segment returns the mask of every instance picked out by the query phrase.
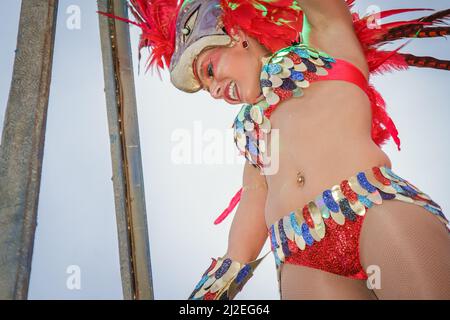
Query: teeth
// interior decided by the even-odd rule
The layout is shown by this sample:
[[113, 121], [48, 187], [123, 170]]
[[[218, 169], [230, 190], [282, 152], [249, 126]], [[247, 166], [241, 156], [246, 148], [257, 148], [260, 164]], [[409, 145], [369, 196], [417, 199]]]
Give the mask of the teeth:
[[235, 100], [237, 100], [236, 88], [234, 87], [236, 86], [235, 82], [231, 82], [230, 86], [229, 87], [229, 91], [228, 93], [231, 98]]

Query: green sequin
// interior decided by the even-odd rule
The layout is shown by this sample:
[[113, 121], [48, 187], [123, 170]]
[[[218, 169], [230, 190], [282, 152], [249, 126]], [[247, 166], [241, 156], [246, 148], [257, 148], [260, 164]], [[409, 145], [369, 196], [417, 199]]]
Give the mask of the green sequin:
[[267, 8], [263, 5], [258, 3], [254, 3], [253, 6], [257, 9], [261, 11], [262, 11], [262, 15], [265, 16], [266, 16], [268, 12]]
[[281, 56], [279, 56], [272, 59], [273, 64], [274, 63], [278, 63], [282, 61], [283, 59], [283, 57]]
[[276, 21], [283, 24], [288, 24], [294, 21], [291, 20], [288, 20], [281, 18]]
[[319, 56], [320, 55], [316, 52], [312, 51], [309, 50], [309, 52], [310, 56], [317, 59]]
[[235, 10], [239, 5], [237, 3], [229, 2], [228, 5], [232, 10]]
[[183, 5], [182, 3], [181, 9], [182, 9], [187, 5], [197, 0], [184, 0]]
[[287, 53], [288, 55], [290, 51], [288, 50], [284, 50], [277, 52], [276, 56], [279, 57], [283, 57], [287, 55]]
[[290, 6], [288, 7], [290, 8], [297, 11], [301, 11], [302, 10], [300, 6], [298, 5], [297, 1], [293, 1], [293, 4]]

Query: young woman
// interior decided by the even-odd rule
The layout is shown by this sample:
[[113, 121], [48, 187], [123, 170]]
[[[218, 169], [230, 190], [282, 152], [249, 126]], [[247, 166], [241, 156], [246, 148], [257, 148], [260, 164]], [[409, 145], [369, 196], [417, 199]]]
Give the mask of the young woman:
[[[231, 104], [244, 104], [234, 122], [236, 144], [247, 160], [244, 168], [243, 185], [218, 221], [223, 219], [239, 201], [230, 232], [228, 249], [225, 255], [213, 260], [190, 297], [194, 299], [232, 299], [251, 276], [261, 259], [256, 260], [268, 236], [278, 269], [281, 299], [321, 299], [450, 298], [450, 238], [446, 219], [439, 206], [425, 193], [393, 172], [389, 157], [379, 147], [390, 136], [400, 146], [395, 126], [387, 114], [382, 98], [368, 82], [370, 73], [395, 70], [415, 66], [449, 69], [450, 63], [430, 57], [419, 57], [394, 51], [381, 51], [380, 46], [387, 42], [409, 37], [446, 36], [449, 30], [445, 23], [449, 10], [434, 13], [421, 19], [378, 25], [371, 16], [361, 18], [348, 10], [354, 1], [334, 0], [238, 0], [185, 0], [183, 4], [176, 1], [134, 0], [130, 5], [138, 26], [143, 29], [140, 47], [152, 47], [151, 64], [170, 67], [171, 82], [186, 93], [206, 89], [214, 99], [223, 99]], [[379, 19], [415, 9], [381, 11]], [[367, 285], [368, 274], [373, 275], [372, 287]], [[382, 287], [376, 285], [376, 276], [382, 277]]]

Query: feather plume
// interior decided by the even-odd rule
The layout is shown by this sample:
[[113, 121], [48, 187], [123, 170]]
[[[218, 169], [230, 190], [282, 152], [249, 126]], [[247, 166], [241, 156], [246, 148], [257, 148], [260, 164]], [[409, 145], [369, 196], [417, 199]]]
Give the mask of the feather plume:
[[450, 9], [444, 9], [446, 10], [442, 10], [435, 13], [426, 17], [421, 18], [420, 20], [426, 22], [431, 22], [436, 23], [447, 24], [449, 19], [450, 19]]
[[[368, 22], [377, 18], [384, 18], [407, 12], [430, 10], [431, 9], [414, 9], [397, 9], [384, 11], [379, 13], [361, 17], [356, 13], [353, 14], [354, 25], [355, 31], [363, 48], [369, 68], [371, 74], [388, 72], [398, 70], [405, 70], [410, 66], [436, 68], [448, 70], [450, 67], [450, 62], [445, 60], [440, 60], [433, 57], [417, 57], [410, 54], [400, 53], [399, 51], [408, 44], [410, 40], [396, 49], [389, 51], [382, 50], [381, 47], [388, 42], [405, 38], [419, 38], [445, 36], [449, 34], [449, 27], [445, 26], [436, 26], [440, 24], [446, 24], [450, 16], [450, 9], [439, 11], [427, 16], [417, 19], [406, 21], [396, 21], [388, 23], [380, 23], [376, 28], [372, 28]], [[388, 115], [386, 111], [386, 105], [380, 94], [373, 87], [369, 87], [369, 92], [372, 108], [372, 138], [380, 146], [387, 138], [392, 137], [400, 150], [400, 141], [398, 137], [398, 133], [392, 120]]]
[[[438, 31], [435, 36], [433, 31], [437, 31], [441, 28], [445, 29], [448, 24], [448, 20], [450, 19], [450, 8], [445, 10], [439, 11], [431, 15], [420, 18], [414, 20], [408, 21], [404, 24], [400, 26], [394, 27], [389, 28], [388, 32], [384, 36], [380, 38], [380, 42], [392, 41], [408, 37], [412, 38], [415, 37], [428, 37], [441, 36]], [[423, 31], [427, 31], [427, 28], [429, 32], [421, 32]], [[446, 25], [444, 26], [438, 26], [440, 25]]]
[[395, 32], [391, 32], [384, 37], [382, 41], [392, 41], [401, 39], [406, 38], [425, 38], [440, 37], [444, 37], [450, 34], [450, 27], [430, 27], [424, 28], [418, 25], [414, 25], [407, 28], [402, 28]]
[[424, 56], [416, 56], [412, 54], [400, 54], [401, 56], [406, 62], [409, 66], [420, 67], [433, 68], [437, 69], [448, 70], [450, 71], [450, 61], [448, 60], [444, 60], [438, 59], [434, 57]]
[[182, 1], [178, 4], [178, 0], [129, 0], [129, 7], [131, 12], [134, 17], [134, 21], [108, 13], [103, 12], [99, 12], [100, 14], [126, 22], [138, 26], [142, 31], [139, 44], [139, 60], [141, 56], [140, 53], [143, 48], [147, 47], [151, 49], [149, 57], [147, 61], [147, 70], [151, 67], [156, 65], [159, 70], [169, 66], [171, 58], [175, 49], [175, 34], [176, 20]]

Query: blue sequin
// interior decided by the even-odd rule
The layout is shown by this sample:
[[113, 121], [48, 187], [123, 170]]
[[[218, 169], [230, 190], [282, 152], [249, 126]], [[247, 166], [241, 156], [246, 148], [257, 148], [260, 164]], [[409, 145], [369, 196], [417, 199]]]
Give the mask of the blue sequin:
[[272, 249], [274, 252], [276, 248], [278, 248], [277, 242], [275, 236], [274, 224], [272, 224], [271, 229], [270, 235], [272, 247]]
[[289, 78], [285, 78], [285, 80], [284, 78], [281, 87], [280, 85], [281, 89], [291, 91], [297, 88], [297, 86], [294, 82], [294, 81]]
[[293, 51], [302, 58], [309, 58], [310, 56], [307, 50], [306, 50], [299, 48], [294, 48]]
[[402, 193], [403, 191], [403, 189], [395, 182], [391, 180], [391, 185], [397, 192]]
[[200, 281], [196, 286], [194, 290], [199, 290], [208, 279], [209, 277], [208, 275], [204, 275]]
[[385, 200], [390, 200], [395, 199], [395, 194], [386, 193], [381, 190], [377, 188], [379, 193], [380, 193], [382, 199]]
[[325, 61], [323, 62], [328, 62], [328, 63], [332, 62], [330, 63], [335, 63], [336, 61], [335, 59], [330, 56], [324, 57], [326, 56], [321, 56], [321, 59]]
[[290, 218], [291, 224], [295, 233], [300, 236], [302, 236], [302, 231], [298, 223], [294, 213], [293, 211], [290, 215]]
[[282, 67], [278, 64], [273, 64], [272, 63], [264, 65], [264, 72], [265, 70], [268, 74], [272, 74], [271, 75], [280, 73], [282, 71]]
[[404, 192], [408, 194], [408, 196], [413, 197], [415, 197], [417, 195], [417, 191], [416, 191], [412, 188], [410, 186], [406, 185], [407, 186], [401, 186], [401, 187], [404, 191]]
[[314, 243], [314, 240], [309, 231], [309, 228], [306, 223], [303, 223], [301, 227], [302, 231], [302, 235], [307, 245], [310, 246]]
[[248, 143], [248, 150], [251, 154], [257, 156], [259, 152], [255, 144], [256, 143], [250, 142], [252, 143]]
[[270, 80], [266, 79], [261, 79], [260, 82], [261, 87], [272, 87], [272, 82]]
[[326, 61], [324, 61], [324, 67], [327, 69], [332, 69], [332, 66], [330, 62]]
[[232, 262], [230, 258], [226, 258], [223, 262], [221, 266], [219, 268], [215, 273], [215, 278], [218, 279], [222, 277], [228, 270], [231, 265]]
[[325, 190], [323, 193], [323, 199], [325, 204], [328, 208], [330, 210], [336, 213], [339, 212], [339, 206], [335, 201], [332, 196], [332, 194], [330, 190]]
[[245, 278], [247, 276], [251, 270], [251, 266], [247, 264], [246, 264], [239, 272], [236, 277], [236, 280], [235, 280], [237, 284], [240, 284]]
[[245, 131], [242, 123], [240, 122], [235, 124], [235, 129], [236, 133], [244, 134]]
[[282, 220], [280, 220], [280, 221], [278, 224], [278, 228], [280, 236], [280, 239], [282, 247], [283, 252], [285, 255], [287, 257], [291, 255], [291, 253], [289, 249], [287, 239], [283, 226]]
[[346, 218], [352, 221], [353, 221], [356, 219], [356, 215], [355, 213], [350, 206], [348, 200], [346, 199], [342, 199], [339, 201], [339, 205], [342, 212]]
[[404, 179], [395, 174], [390, 168], [386, 167], [384, 167], [385, 170], [388, 174], [389, 175], [395, 179], [399, 181], [404, 181]]
[[252, 108], [246, 108], [244, 111], [244, 118], [245, 120], [253, 122], [252, 117], [251, 119], [250, 109]]
[[427, 204], [426, 203], [423, 207], [432, 213], [436, 215], [438, 215], [444, 218], [447, 218], [444, 216], [442, 211], [435, 208]]
[[279, 257], [278, 256], [277, 252], [275, 251], [277, 250], [272, 250], [274, 255], [276, 265], [278, 266], [282, 263]]
[[368, 208], [371, 208], [373, 206], [373, 202], [368, 199], [367, 197], [360, 195], [358, 195], [358, 200], [364, 205]]
[[364, 173], [363, 172], [359, 172], [357, 175], [357, 179], [360, 185], [366, 190], [370, 193], [372, 193], [376, 191], [377, 190], [367, 179]]
[[304, 76], [302, 72], [294, 70], [295, 69], [291, 69], [291, 74], [290, 78], [295, 81], [302, 81], [304, 80]]
[[307, 59], [302, 59], [303, 63], [306, 65], [307, 69], [309, 72], [313, 72], [313, 73], [317, 72], [317, 68], [316, 65], [311, 62]]

